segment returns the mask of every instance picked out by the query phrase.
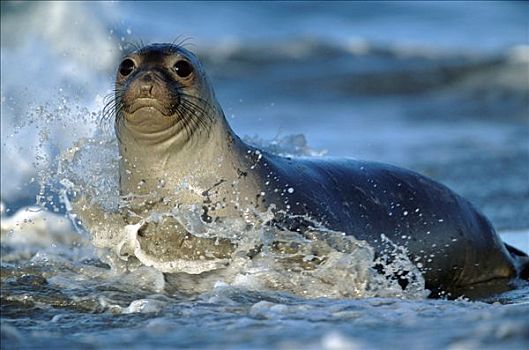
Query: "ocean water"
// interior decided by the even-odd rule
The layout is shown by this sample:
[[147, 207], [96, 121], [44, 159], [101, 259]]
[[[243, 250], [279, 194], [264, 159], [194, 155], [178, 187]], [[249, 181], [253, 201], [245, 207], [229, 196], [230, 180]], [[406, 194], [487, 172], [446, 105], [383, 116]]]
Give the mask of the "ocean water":
[[[184, 272], [167, 279], [156, 267], [145, 266], [145, 260], [125, 261], [108, 256], [128, 242], [110, 240], [105, 231], [89, 232], [70, 219], [68, 193], [72, 188], [95, 196], [110, 218], [118, 199], [116, 193], [116, 146], [110, 122], [100, 119], [105, 97], [112, 92], [114, 72], [127, 43], [182, 42], [202, 59], [229, 122], [240, 136], [273, 152], [304, 156], [339, 156], [380, 161], [410, 168], [444, 183], [473, 202], [488, 217], [505, 241], [529, 253], [529, 7], [525, 2], [321, 2], [264, 3], [182, 2], [1, 2], [1, 348], [83, 348], [376, 349], [389, 347], [419, 349], [527, 349], [529, 338], [529, 287], [521, 282], [519, 288], [483, 301], [426, 299], [427, 292], [419, 283], [410, 293], [382, 283], [369, 274], [369, 249], [353, 239], [338, 243], [352, 247], [348, 255], [330, 251], [332, 265], [306, 273], [291, 272], [274, 259], [262, 259], [257, 266], [234, 260], [228, 274], [206, 273], [198, 276]], [[227, 232], [259, 240], [266, 232], [246, 232], [235, 223], [214, 229], [220, 234]], [[193, 222], [193, 210], [180, 215]], [[181, 265], [183, 270], [205, 267]]]

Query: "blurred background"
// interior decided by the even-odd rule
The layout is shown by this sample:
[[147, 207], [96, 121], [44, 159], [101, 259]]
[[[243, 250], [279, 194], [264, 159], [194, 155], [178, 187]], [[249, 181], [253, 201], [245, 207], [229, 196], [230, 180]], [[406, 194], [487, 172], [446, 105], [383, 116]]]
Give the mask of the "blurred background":
[[468, 198], [489, 217], [499, 230], [527, 230], [529, 226], [529, 79], [528, 2], [261, 2], [39, 2], [1, 1], [1, 198], [4, 214], [8, 215], [21, 206], [34, 204], [39, 188], [38, 179], [55, 157], [82, 137], [90, 137], [100, 125], [97, 120], [105, 98], [112, 90], [114, 73], [126, 43], [182, 42], [202, 59], [228, 120], [238, 134], [264, 147], [305, 155], [342, 156], [386, 162], [411, 168], [441, 181]]

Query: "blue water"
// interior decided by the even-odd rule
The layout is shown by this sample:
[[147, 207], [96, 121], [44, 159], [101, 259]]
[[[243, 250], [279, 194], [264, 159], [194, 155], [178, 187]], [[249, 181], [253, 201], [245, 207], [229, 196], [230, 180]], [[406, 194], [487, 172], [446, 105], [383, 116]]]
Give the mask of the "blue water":
[[[295, 293], [223, 283], [220, 279], [214, 288], [194, 293], [168, 285], [159, 271], [146, 268], [123, 274], [112, 270], [100, 260], [87, 232], [80, 235], [63, 216], [65, 210], [58, 191], [64, 178], [104, 183], [114, 172], [106, 167], [113, 155], [109, 147], [101, 146], [99, 115], [105, 96], [111, 92], [115, 67], [127, 42], [161, 42], [182, 41], [202, 59], [230, 124], [239, 135], [274, 151], [312, 156], [330, 155], [382, 161], [410, 168], [437, 179], [472, 201], [489, 218], [505, 240], [529, 253], [529, 38], [527, 2], [374, 2], [370, 3], [296, 2], [289, 3], [155, 2], [73, 2], [37, 3], [1, 2], [1, 199], [2, 207], [1, 311], [2, 348], [196, 348], [363, 349], [367, 348], [458, 349], [526, 349], [529, 342], [529, 290], [526, 285], [485, 302], [435, 300], [389, 297], [346, 299], [305, 298]], [[91, 163], [67, 172], [58, 169], [59, 160], [75, 143]], [[52, 212], [29, 212], [19, 208], [35, 205], [37, 200]]]

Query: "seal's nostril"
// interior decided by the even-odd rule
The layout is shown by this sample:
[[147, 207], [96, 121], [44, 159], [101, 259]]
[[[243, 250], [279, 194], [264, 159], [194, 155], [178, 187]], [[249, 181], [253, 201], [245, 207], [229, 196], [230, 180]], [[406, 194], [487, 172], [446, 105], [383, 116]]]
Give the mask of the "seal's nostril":
[[142, 84], [140, 88], [141, 95], [144, 96], [149, 96], [149, 98], [152, 94], [153, 85], [151, 84]]

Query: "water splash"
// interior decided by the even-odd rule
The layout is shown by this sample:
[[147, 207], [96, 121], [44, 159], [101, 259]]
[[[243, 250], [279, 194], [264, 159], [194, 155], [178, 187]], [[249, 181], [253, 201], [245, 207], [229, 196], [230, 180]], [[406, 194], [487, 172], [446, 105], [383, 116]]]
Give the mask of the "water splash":
[[[209, 290], [219, 283], [251, 290], [272, 290], [283, 291], [310, 298], [327, 297], [332, 298], [382, 296], [394, 296], [406, 298], [423, 298], [427, 296], [422, 277], [403, 252], [390, 262], [375, 259], [373, 250], [368, 244], [342, 232], [335, 232], [319, 227], [302, 234], [278, 228], [270, 224], [274, 215], [271, 211], [246, 213], [243, 219], [229, 219], [222, 222], [208, 223], [202, 220], [202, 209], [198, 206], [176, 206], [169, 212], [153, 212], [131, 224], [124, 219], [122, 202], [119, 193], [118, 165], [119, 157], [116, 141], [109, 128], [96, 128], [92, 135], [81, 137], [65, 150], [40, 162], [38, 169], [40, 188], [39, 203], [44, 207], [57, 207], [57, 200], [63, 205], [78, 229], [89, 236], [92, 245], [98, 249], [98, 257], [116, 273], [131, 273], [148, 266], [168, 275], [171, 282], [163, 287], [168, 290], [179, 285], [193, 285], [185, 292], [198, 293]], [[151, 244], [141, 237], [140, 233], [146, 226], [162, 224], [170, 219], [186, 232], [186, 240], [197, 243], [193, 257], [181, 256], [173, 249], [170, 235], [160, 238], [162, 244]], [[262, 147], [277, 154], [300, 156], [323, 154], [310, 148], [303, 135], [293, 135], [269, 142], [258, 140]], [[413, 287], [403, 290], [395, 280], [380, 274], [375, 268], [375, 264], [386, 264], [384, 271], [413, 271]], [[67, 127], [71, 121], [81, 119], [78, 114], [65, 109], [64, 113], [40, 113], [46, 116], [44, 126], [56, 121]], [[45, 137], [47, 128], [42, 126], [40, 148], [50, 147], [51, 141]], [[101, 114], [81, 110], [92, 124], [95, 117]], [[229, 255], [222, 252], [226, 244], [235, 248]]]

